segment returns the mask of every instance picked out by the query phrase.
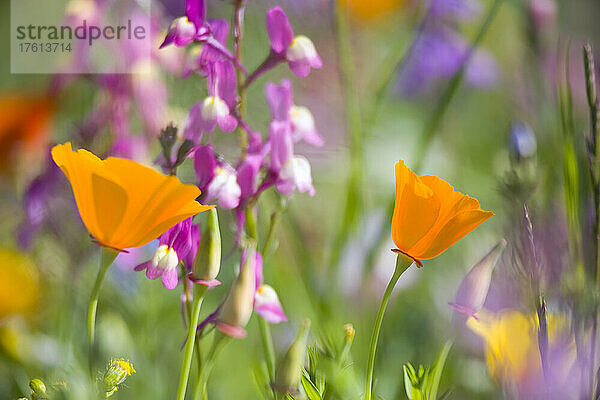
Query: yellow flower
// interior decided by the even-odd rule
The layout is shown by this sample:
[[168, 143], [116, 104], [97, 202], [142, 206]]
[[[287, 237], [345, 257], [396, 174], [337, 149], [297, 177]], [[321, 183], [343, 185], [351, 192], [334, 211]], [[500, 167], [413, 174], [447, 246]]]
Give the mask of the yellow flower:
[[[483, 310], [467, 320], [467, 326], [483, 339], [485, 343], [486, 360], [490, 374], [495, 381], [513, 384], [522, 389], [542, 381], [543, 375], [538, 339], [539, 322], [535, 315], [527, 315], [515, 310], [504, 310], [495, 315]], [[548, 315], [548, 334], [549, 348], [548, 354], [552, 359], [553, 368], [557, 367], [563, 369], [565, 373], [551, 375], [565, 379], [576, 360], [576, 353], [575, 342], [570, 334], [568, 321], [565, 315], [552, 315]], [[561, 382], [553, 382], [560, 386]]]
[[32, 313], [37, 307], [39, 299], [39, 291], [40, 289], [38, 271], [32, 260], [25, 255], [20, 253], [5, 249], [0, 249], [0, 320], [11, 315]]
[[395, 166], [396, 186], [396, 196], [391, 228], [392, 238], [399, 251], [407, 255], [416, 261], [432, 259], [446, 250], [493, 215], [492, 211], [481, 210], [478, 200], [454, 190], [452, 186], [438, 177], [426, 175], [419, 177], [400, 160]]
[[201, 192], [195, 185], [184, 185], [175, 176], [167, 176], [145, 166], [130, 160], [112, 157], [102, 160], [84, 149], [73, 152], [70, 142], [52, 148], [52, 158], [70, 181], [79, 212], [87, 229], [100, 245], [119, 250], [142, 246], [156, 238], [165, 231], [182, 220], [208, 210], [214, 206], [202, 205], [195, 201]]

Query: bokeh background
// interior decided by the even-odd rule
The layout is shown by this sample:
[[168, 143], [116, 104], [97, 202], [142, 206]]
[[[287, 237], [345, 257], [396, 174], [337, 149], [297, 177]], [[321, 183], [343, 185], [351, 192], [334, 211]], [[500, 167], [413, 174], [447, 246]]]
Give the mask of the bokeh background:
[[[570, 42], [570, 69], [577, 132], [585, 132], [587, 121], [581, 45], [585, 39], [600, 48], [600, 3], [594, 0], [504, 0], [478, 47], [481, 52], [452, 97], [429, 142], [424, 146], [421, 139], [449, 85], [454, 60], [432, 41], [412, 45], [422, 29], [443, 29], [438, 40], [456, 39], [468, 48], [492, 4], [491, 0], [472, 1], [477, 9], [466, 17], [443, 19], [426, 28], [420, 26], [424, 7], [407, 0], [348, 1], [350, 45], [357, 85], [353, 94], [341, 77], [332, 2], [315, 0], [251, 0], [247, 6], [243, 55], [246, 66], [257, 66], [269, 51], [264, 12], [277, 3], [285, 9], [296, 31], [312, 38], [324, 65], [305, 79], [294, 78], [283, 65], [258, 80], [248, 91], [248, 121], [264, 133], [271, 117], [263, 96], [265, 82], [289, 78], [294, 82], [296, 104], [307, 105], [326, 144], [321, 148], [297, 147], [311, 162], [316, 195], [296, 194], [289, 199], [276, 230], [275, 249], [265, 265], [266, 280], [278, 291], [289, 321], [272, 327], [276, 351], [283, 355], [304, 317], [312, 319], [311, 343], [342, 342], [345, 323], [352, 323], [356, 332], [352, 353], [357, 384], [356, 393], [360, 393], [373, 321], [380, 297], [394, 266], [387, 205], [394, 191], [393, 163], [402, 158], [409, 167], [422, 162], [420, 172], [438, 175], [463, 192], [478, 198], [485, 209], [493, 210], [497, 215], [441, 256], [404, 275], [391, 301], [381, 335], [376, 369], [378, 393], [385, 399], [405, 399], [402, 363], [431, 364], [446, 339], [455, 340], [440, 385], [456, 399], [487, 399], [503, 397], [487, 372], [480, 341], [452, 323], [453, 311], [449, 306], [466, 271], [512, 230], [521, 213], [513, 192], [507, 188], [514, 165], [511, 159], [511, 128], [516, 121], [529, 125], [537, 143], [529, 192], [533, 218], [541, 231], [556, 237], [556, 247], [567, 247], [561, 160], [563, 154], [557, 96], [558, 63]], [[0, 181], [0, 354], [0, 397], [9, 399], [28, 394], [28, 379], [39, 376], [47, 382], [68, 381], [74, 393], [86, 386], [85, 317], [89, 293], [96, 271], [98, 254], [78, 216], [67, 181], [60, 176], [57, 193], [46, 201], [45, 223], [24, 249], [19, 243], [19, 229], [24, 219], [23, 198], [32, 180], [46, 171], [48, 146], [80, 136], [94, 111], [113, 102], [95, 79], [76, 77], [59, 91], [51, 91], [57, 76], [11, 74], [8, 56], [0, 58], [0, 124], [21, 111], [21, 123], [46, 125], [28, 140], [0, 131], [1, 176]], [[127, 357], [138, 371], [115, 396], [124, 399], [167, 399], [175, 394], [185, 332], [180, 313], [180, 291], [170, 291], [131, 269], [153, 251], [152, 244], [142, 253], [119, 258], [103, 288], [98, 319], [100, 358]], [[261, 398], [253, 376], [263, 356], [256, 316], [252, 317], [245, 340], [235, 340], [223, 351], [209, 384], [212, 399]], [[157, 127], [172, 121], [181, 124], [189, 108], [207, 94], [204, 81], [198, 77], [185, 79], [163, 67], [156, 69], [167, 89]], [[506, 253], [497, 269], [488, 298], [489, 308], [500, 307], [510, 285]], [[377, 100], [380, 106], [371, 120], [363, 121], [358, 142], [353, 142], [344, 102], [355, 94], [360, 112], [369, 115]], [[355, 217], [349, 224], [344, 215], [353, 156], [361, 160]], [[171, 19], [184, 13], [184, 0], [153, 0], [152, 11], [166, 29]], [[280, 198], [269, 190], [259, 204], [259, 230], [264, 238], [271, 212], [276, 208]], [[0, 3], [0, 54], [9, 54], [9, 1]], [[234, 246], [235, 216], [223, 211], [220, 222], [225, 252]], [[238, 153], [236, 136], [220, 133], [214, 139], [226, 156], [233, 157]], [[208, 15], [230, 19], [233, 8], [229, 1], [208, 1]], [[224, 259], [220, 280], [229, 282], [239, 261], [239, 252]], [[13, 110], [1, 100], [17, 95], [44, 99]], [[112, 128], [105, 125], [89, 144], [101, 154]], [[208, 295], [203, 315], [216, 307], [227, 289], [225, 284]], [[131, 135], [153, 134], [138, 119], [131, 116]], [[139, 160], [150, 164], [160, 151], [156, 140]], [[182, 181], [194, 181], [190, 164], [179, 170]], [[372, 90], [389, 78], [390, 82], [379, 101]], [[131, 108], [148, 106], [135, 98]], [[178, 58], [185, 50], [177, 49], [169, 56]], [[343, 244], [335, 243], [343, 227]], [[140, 78], [139, 86], [151, 85]]]

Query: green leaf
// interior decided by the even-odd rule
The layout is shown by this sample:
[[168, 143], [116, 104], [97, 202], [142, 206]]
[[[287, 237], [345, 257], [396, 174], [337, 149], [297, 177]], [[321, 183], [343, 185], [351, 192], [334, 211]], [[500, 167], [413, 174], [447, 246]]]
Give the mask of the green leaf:
[[301, 379], [301, 383], [306, 394], [308, 400], [322, 400], [321, 394], [314, 383], [310, 379], [308, 372], [303, 368]]
[[442, 348], [439, 353], [432, 367], [429, 371], [427, 384], [425, 387], [425, 398], [429, 400], [437, 400], [437, 394], [442, 372], [449, 352], [452, 346], [452, 341], [447, 341]]

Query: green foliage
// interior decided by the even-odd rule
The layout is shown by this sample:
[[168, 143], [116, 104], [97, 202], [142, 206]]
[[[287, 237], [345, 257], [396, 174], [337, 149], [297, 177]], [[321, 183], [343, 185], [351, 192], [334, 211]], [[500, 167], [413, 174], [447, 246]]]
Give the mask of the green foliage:
[[408, 399], [413, 400], [436, 400], [446, 398], [447, 392], [438, 398], [437, 394], [442, 372], [452, 343], [448, 340], [444, 345], [440, 351], [432, 367], [426, 368], [421, 364], [416, 370], [409, 361], [403, 366], [404, 376], [404, 383], [405, 389]]

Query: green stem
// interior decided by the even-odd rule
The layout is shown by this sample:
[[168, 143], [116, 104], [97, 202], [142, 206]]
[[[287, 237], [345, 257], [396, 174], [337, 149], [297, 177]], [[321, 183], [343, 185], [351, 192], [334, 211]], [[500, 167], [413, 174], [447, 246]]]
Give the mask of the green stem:
[[223, 348], [230, 338], [219, 332], [216, 332], [212, 348], [211, 349], [204, 364], [204, 367], [200, 374], [194, 390], [194, 400], [207, 399], [207, 383], [213, 368], [217, 356], [221, 349]]
[[263, 261], [270, 249], [272, 242], [276, 225], [282, 212], [285, 207], [285, 203], [282, 202], [275, 210], [272, 214], [271, 217], [269, 229], [267, 233], [261, 254], [263, 255]]
[[195, 294], [192, 307], [191, 317], [188, 328], [188, 335], [184, 353], [184, 357], [181, 369], [176, 400], [183, 400], [185, 396], [193, 354], [196, 335], [196, 331], [199, 319], [199, 316], [203, 298], [206, 291], [207, 287], [203, 285], [195, 285]]
[[395, 269], [394, 273], [386, 289], [380, 304], [372, 334], [366, 375], [365, 400], [371, 400], [373, 395], [372, 393], [373, 385], [373, 373], [378, 340], [381, 327], [386, 308], [393, 290], [398, 280], [402, 274], [413, 262], [413, 260], [398, 252]]
[[94, 380], [94, 350], [95, 332], [96, 314], [100, 289], [106, 273], [108, 269], [118, 254], [118, 251], [103, 247], [101, 250], [100, 264], [98, 273], [91, 295], [88, 311], [88, 318], [87, 322], [88, 332], [88, 358], [90, 375]]
[[270, 328], [269, 322], [260, 316], [259, 321], [259, 326], [261, 334], [265, 356], [267, 364], [267, 368], [269, 376], [271, 382], [273, 382], [275, 377], [275, 355]]

